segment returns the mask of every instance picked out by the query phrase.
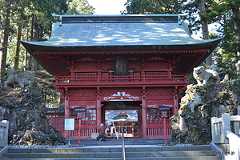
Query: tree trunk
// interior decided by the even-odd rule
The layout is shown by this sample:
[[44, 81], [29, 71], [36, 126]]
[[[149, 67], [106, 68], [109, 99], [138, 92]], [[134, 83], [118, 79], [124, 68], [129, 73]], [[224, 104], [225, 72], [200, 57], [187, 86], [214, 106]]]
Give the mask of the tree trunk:
[[[37, 17], [34, 15], [32, 15], [31, 30], [31, 40], [39, 40], [39, 31], [37, 23]], [[34, 57], [30, 55], [29, 58], [29, 70], [33, 70], [34, 71], [38, 70], [38, 64], [34, 58]]]
[[19, 69], [19, 62], [20, 48], [20, 44], [22, 33], [22, 24], [19, 24], [18, 27], [17, 39], [16, 52], [14, 60], [14, 69], [17, 70]]
[[6, 72], [6, 64], [7, 56], [8, 46], [8, 42], [10, 31], [10, 22], [11, 2], [10, 0], [5, 0], [5, 7], [6, 11], [5, 9], [4, 22], [4, 30], [3, 43], [2, 47], [3, 46], [2, 56], [1, 63], [1, 84], [3, 87], [4, 83], [4, 80]]
[[[26, 68], [24, 69], [29, 69], [29, 65], [28, 60], [29, 62], [29, 56], [30, 56], [27, 50], [25, 50], [25, 64]], [[29, 28], [27, 28], [26, 33], [26, 40], [29, 40]]]
[[231, 7], [233, 15], [233, 24], [236, 40], [236, 50], [237, 56], [240, 56], [240, 55], [237, 54], [240, 54], [240, 6], [236, 6], [238, 5], [234, 6]]
[[207, 17], [207, 13], [205, 4], [205, 0], [200, 0], [199, 8], [200, 10], [201, 23], [202, 27], [202, 33], [203, 39], [208, 39], [209, 37], [208, 22]]
[[[207, 16], [206, 1], [204, 0], [200, 0], [199, 2], [200, 18], [201, 18], [202, 32], [203, 39], [209, 39], [209, 35], [208, 22]], [[206, 62], [206, 64], [210, 66], [212, 63], [212, 54], [211, 54], [207, 57]]]
[[[30, 40], [34, 40], [34, 22], [35, 24], [34, 20], [35, 22], [35, 17], [36, 16], [32, 15], [31, 20], [31, 27], [30, 36]], [[33, 58], [30, 54], [29, 56], [28, 63], [28, 70], [32, 70], [33, 67], [33, 63], [32, 65], [33, 61], [32, 63], [33, 59]]]

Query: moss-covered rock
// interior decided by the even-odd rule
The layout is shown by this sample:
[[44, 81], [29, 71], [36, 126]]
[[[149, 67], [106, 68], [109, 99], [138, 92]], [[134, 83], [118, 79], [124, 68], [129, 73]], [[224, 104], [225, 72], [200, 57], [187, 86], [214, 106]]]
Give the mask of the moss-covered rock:
[[213, 80], [209, 80], [207, 84], [203, 85], [195, 84], [188, 85], [185, 92], [185, 96], [181, 99], [180, 108], [178, 112], [171, 118], [172, 126], [172, 143], [183, 143], [202, 144], [206, 144], [211, 142], [211, 117], [216, 116], [214, 117], [219, 117], [226, 112], [232, 114], [236, 114], [239, 104], [240, 90], [240, 80], [233, 80], [225, 82], [221, 82]]
[[22, 88], [20, 86], [16, 88], [10, 88], [12, 87], [4, 88], [0, 89], [0, 120], [4, 119], [8, 120], [10, 125], [9, 128], [9, 140], [10, 144], [20, 144], [24, 145], [43, 144], [49, 145], [62, 144], [64, 143], [64, 139], [48, 122], [47, 114], [46, 113], [43, 89], [38, 82], [34, 80]]

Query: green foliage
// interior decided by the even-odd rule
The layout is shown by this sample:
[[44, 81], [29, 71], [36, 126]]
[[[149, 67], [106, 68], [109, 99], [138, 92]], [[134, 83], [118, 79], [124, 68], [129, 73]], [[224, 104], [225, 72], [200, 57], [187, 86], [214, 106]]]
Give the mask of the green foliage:
[[[51, 32], [51, 26], [53, 19], [52, 14], [91, 14], [94, 12], [94, 8], [88, 4], [87, 0], [0, 0], [0, 45], [3, 41], [4, 27], [4, 16], [6, 9], [5, 7], [7, 2], [11, 4], [9, 10], [10, 8], [10, 16], [8, 17], [10, 20], [10, 24], [8, 27], [10, 30], [10, 35], [8, 41], [7, 65], [6, 68], [13, 68], [14, 63], [16, 58], [17, 47], [18, 41], [17, 36], [19, 27], [21, 27], [21, 40], [39, 40], [48, 38]], [[35, 62], [30, 60], [30, 55], [26, 51], [24, 47], [20, 46], [18, 61], [19, 63], [18, 70], [25, 70], [29, 68]], [[59, 96], [57, 92], [52, 88], [47, 88], [43, 90], [45, 96], [44, 98], [45, 102], [54, 106], [59, 103]]]
[[94, 12], [94, 8], [91, 6], [89, 4], [87, 0], [68, 0], [68, 9], [67, 13], [70, 14], [93, 14]]
[[166, 13], [179, 13], [179, 11], [181, 4], [179, 0], [160, 0], [162, 1], [156, 0], [128, 0], [126, 4], [126, 10], [125, 12], [129, 14], [145, 14], [149, 13], [153, 14]]
[[[219, 31], [224, 35], [224, 40], [221, 46], [221, 49], [217, 55], [219, 59], [219, 66], [222, 68], [223, 72], [229, 74], [231, 78], [237, 77], [236, 76], [236, 70], [234, 65], [240, 57], [239, 57], [237, 53], [240, 52], [240, 46], [239, 40], [240, 36], [239, 34], [240, 28], [239, 24], [240, 18], [240, 0], [213, 0], [215, 1], [211, 1], [209, 9], [208, 15], [210, 22], [217, 22], [221, 24], [222, 28], [223, 29]], [[238, 13], [235, 11], [238, 10]]]
[[[13, 66], [16, 52], [17, 36], [17, 32], [18, 26], [22, 25], [22, 29], [21, 38], [22, 40], [39, 39], [47, 39], [51, 32], [51, 26], [53, 19], [52, 14], [91, 14], [94, 12], [94, 8], [88, 4], [87, 0], [28, 0], [11, 0], [11, 5], [10, 26], [10, 32], [8, 52], [7, 59], [7, 63], [9, 66]], [[26, 69], [28, 64], [27, 59], [29, 55], [21, 45], [19, 59], [20, 63], [19, 70]], [[3, 28], [4, 24], [2, 22], [5, 9], [4, 10], [4, 5], [7, 0], [0, 0], [0, 43], [2, 43], [3, 35]]]

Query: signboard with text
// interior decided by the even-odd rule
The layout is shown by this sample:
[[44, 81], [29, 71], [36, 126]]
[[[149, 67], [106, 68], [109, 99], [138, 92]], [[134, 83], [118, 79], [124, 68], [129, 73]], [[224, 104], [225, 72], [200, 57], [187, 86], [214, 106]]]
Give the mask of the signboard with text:
[[74, 129], [74, 127], [75, 123], [74, 125], [75, 119], [73, 118], [66, 118], [64, 122], [64, 130], [69, 131], [75, 130]]

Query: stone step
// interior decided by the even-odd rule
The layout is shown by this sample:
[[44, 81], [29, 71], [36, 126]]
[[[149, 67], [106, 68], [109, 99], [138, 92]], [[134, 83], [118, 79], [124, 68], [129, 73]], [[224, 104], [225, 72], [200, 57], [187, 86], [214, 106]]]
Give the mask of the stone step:
[[165, 151], [149, 152], [128, 152], [127, 150], [126, 155], [128, 157], [154, 157], [152, 156], [159, 157], [175, 157], [173, 156], [178, 157], [185, 156], [189, 157], [202, 156], [215, 156], [216, 154], [214, 152], [210, 151], [203, 151], [205, 152], [201, 151]]
[[[105, 141], [101, 141], [101, 142], [94, 140], [80, 140], [80, 144], [76, 144], [79, 146], [79, 145], [82, 146], [99, 146], [106, 145], [104, 146], [111, 145], [120, 145], [122, 144], [122, 140], [120, 139], [116, 140], [118, 139], [106, 139]], [[138, 138], [130, 139], [126, 138], [125, 140], [125, 144], [128, 145], [157, 145], [164, 144], [164, 140], [160, 139], [146, 139]], [[72, 142], [74, 143], [70, 143], [74, 145], [76, 143]]]
[[0, 156], [1, 160], [122, 160], [122, 158], [66, 158], [68, 159], [64, 158], [1, 158]]
[[[40, 147], [39, 148], [37, 147], [33, 148], [29, 147], [22, 148], [20, 147], [9, 147], [8, 150], [9, 153], [30, 153], [35, 152], [40, 153], [38, 152], [45, 153], [53, 153], [58, 152], [56, 153], [63, 152], [109, 152], [116, 152], [121, 151], [121, 147], [120, 145], [118, 146], [106, 146], [86, 147], [44, 147], [46, 148]], [[132, 145], [128, 146], [127, 144], [126, 149], [129, 152], [136, 152], [157, 151], [207, 151], [211, 150], [210, 146], [206, 145], [202, 145], [198, 146], [199, 145], [183, 146], [167, 146], [147, 145]]]
[[[147, 159], [143, 157], [129, 158], [126, 159], [129, 160], [220, 160], [215, 156], [202, 156], [200, 157], [191, 158], [181, 157], [148, 157]], [[121, 156], [120, 158], [73, 158], [69, 159], [68, 157], [68, 160], [122, 160]], [[66, 160], [66, 158], [17, 158], [17, 159], [13, 159], [15, 160]], [[9, 158], [5, 159], [0, 159], [3, 160], [14, 160], [12, 159], [8, 159]]]
[[143, 157], [127, 158], [127, 160], [220, 160], [215, 156], [202, 156], [200, 157], [193, 157], [195, 158], [191, 157], [190, 158], [186, 157], [146, 157], [148, 158]]
[[[15, 160], [24, 159], [28, 160], [32, 159], [51, 160], [57, 159], [55, 160], [67, 159], [72, 160], [76, 159], [83, 160], [108, 160], [110, 159], [115, 160], [122, 159], [122, 150], [121, 146], [113, 146], [79, 147], [47, 147], [16, 147], [10, 146], [7, 151], [3, 156], [10, 159], [17, 159]], [[135, 145], [131, 146], [126, 146], [126, 154], [127, 160], [216, 160], [218, 159], [215, 153], [214, 153], [209, 145], [190, 145], [168, 146], [146, 145]]]
[[106, 147], [102, 148], [97, 147], [95, 148], [44, 148], [24, 148], [26, 149], [20, 148], [10, 148], [6, 151], [9, 153], [54, 153], [77, 152], [83, 153], [86, 152], [121, 152], [122, 150], [122, 148], [121, 147], [113, 148]]
[[137, 152], [154, 151], [207, 151], [212, 150], [210, 146], [206, 145], [198, 146], [194, 146], [194, 145], [192, 146], [160, 146], [144, 147], [126, 147], [126, 150], [130, 152], [139, 151]]
[[[122, 153], [120, 152], [110, 152], [112, 153], [106, 152], [81, 152], [83, 153], [75, 152], [66, 152], [64, 153], [8, 153], [4, 154], [4, 156], [13, 158], [15, 157], [34, 158], [76, 158], [81, 157], [88, 158], [99, 157], [97, 158], [112, 157], [118, 157], [122, 155]], [[160, 152], [126, 152], [126, 156], [129, 157], [174, 157], [179, 157], [184, 156], [188, 157], [203, 156], [215, 156], [215, 153], [211, 151], [203, 151], [205, 152], [199, 151], [162, 151]]]
[[122, 153], [120, 152], [114, 152], [110, 153], [106, 152], [98, 153], [74, 153], [68, 152], [70, 153], [10, 153], [4, 154], [5, 157], [12, 158], [106, 158], [118, 158], [122, 156]]

